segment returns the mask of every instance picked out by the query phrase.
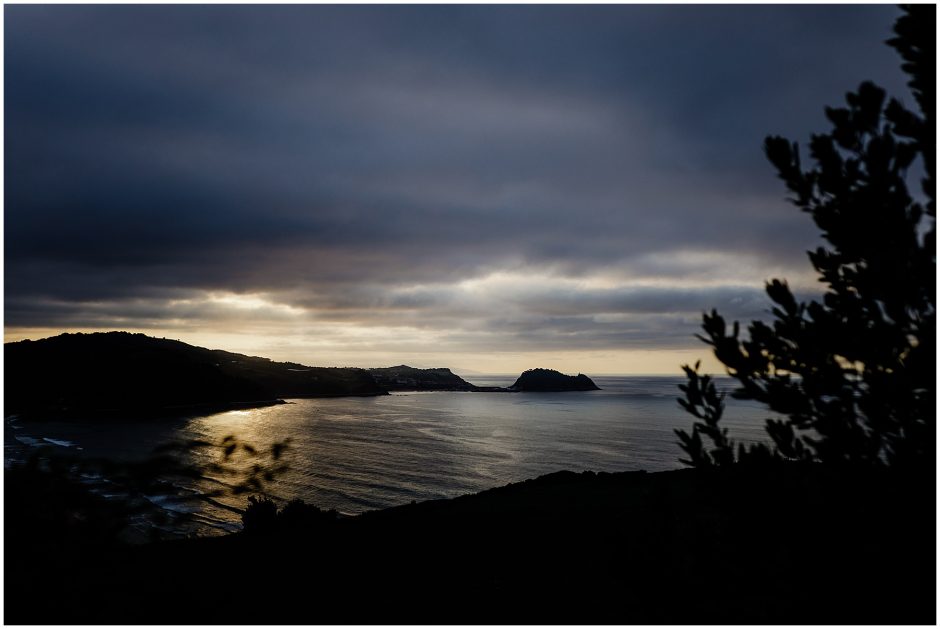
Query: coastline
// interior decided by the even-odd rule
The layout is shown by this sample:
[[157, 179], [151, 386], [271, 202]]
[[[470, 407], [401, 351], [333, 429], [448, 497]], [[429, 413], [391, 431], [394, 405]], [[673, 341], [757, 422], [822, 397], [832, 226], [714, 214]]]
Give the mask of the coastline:
[[171, 420], [194, 415], [205, 415], [234, 410], [269, 407], [288, 403], [285, 399], [277, 398], [268, 400], [221, 402], [210, 402], [154, 407], [139, 406], [130, 408], [106, 408], [71, 410], [24, 410], [5, 416], [5, 420], [16, 419], [24, 422], [53, 421], [77, 421], [100, 420], [105, 421], [123, 419], [133, 420], [140, 419], [166, 419]]

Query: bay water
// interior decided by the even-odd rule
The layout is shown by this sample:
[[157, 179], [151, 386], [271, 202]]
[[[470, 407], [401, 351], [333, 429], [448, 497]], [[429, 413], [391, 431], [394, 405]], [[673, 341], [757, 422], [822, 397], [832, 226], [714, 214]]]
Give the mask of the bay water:
[[[460, 496], [562, 470], [615, 472], [641, 470], [653, 472], [682, 467], [674, 428], [690, 430], [694, 420], [676, 402], [682, 378], [668, 377], [594, 377], [601, 391], [546, 393], [406, 392], [376, 397], [293, 399], [288, 404], [159, 421], [57, 422], [27, 422], [8, 417], [5, 423], [5, 461], [8, 466], [42, 444], [85, 455], [129, 460], [143, 458], [158, 444], [175, 439], [199, 439], [217, 443], [230, 434], [260, 450], [289, 439], [281, 459], [288, 469], [265, 486], [266, 494], [280, 501], [299, 498], [311, 504], [349, 514], [425, 500]], [[153, 501], [169, 509], [195, 511], [193, 534], [238, 530], [246, 496], [227, 495], [213, 504], [200, 502], [183, 507], [154, 495]], [[768, 414], [760, 405], [728, 398], [724, 422], [732, 437], [745, 442], [766, 440], [763, 424]], [[516, 376], [469, 377], [478, 386], [510, 386]], [[183, 491], [204, 493], [207, 481], [195, 481]], [[718, 379], [719, 388], [731, 389], [732, 380]]]

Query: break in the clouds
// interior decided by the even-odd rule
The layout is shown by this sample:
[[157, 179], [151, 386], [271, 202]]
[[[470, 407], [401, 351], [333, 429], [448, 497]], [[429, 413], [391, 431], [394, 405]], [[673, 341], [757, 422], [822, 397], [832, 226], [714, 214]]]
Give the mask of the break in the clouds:
[[715, 307], [737, 319], [764, 315], [763, 280], [786, 276], [801, 292], [815, 290], [805, 253], [818, 238], [810, 220], [784, 201], [785, 192], [761, 154], [763, 136], [774, 133], [802, 140], [826, 126], [822, 110], [869, 78], [906, 97], [896, 57], [884, 43], [898, 10], [888, 6], [122, 6], [12, 5], [5, 8], [5, 325], [8, 339], [69, 330], [130, 329], [316, 364], [438, 363], [491, 371], [511, 371], [541, 356], [565, 357], [586, 371], [654, 371], [684, 350], [706, 354], [693, 338], [702, 311]]

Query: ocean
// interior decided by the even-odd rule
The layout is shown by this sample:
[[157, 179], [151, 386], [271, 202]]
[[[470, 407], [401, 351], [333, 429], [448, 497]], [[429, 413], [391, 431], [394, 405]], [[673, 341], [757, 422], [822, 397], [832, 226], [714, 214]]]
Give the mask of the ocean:
[[[691, 429], [693, 420], [676, 402], [681, 377], [593, 377], [601, 391], [546, 393], [403, 392], [381, 397], [294, 399], [287, 404], [161, 421], [107, 422], [26, 422], [8, 417], [5, 423], [5, 464], [11, 465], [42, 445], [76, 454], [130, 460], [144, 458], [155, 446], [173, 439], [200, 439], [217, 443], [230, 434], [260, 450], [287, 439], [291, 440], [281, 459], [288, 469], [265, 486], [265, 494], [281, 502], [296, 498], [323, 508], [351, 514], [424, 500], [455, 497], [562, 470], [612, 472], [642, 470], [653, 472], [683, 467], [673, 428]], [[190, 513], [186, 533], [202, 535], [239, 529], [245, 495], [219, 497], [217, 504], [175, 501], [171, 495], [153, 495], [147, 499], [167, 510]], [[760, 405], [728, 398], [724, 422], [732, 437], [749, 443], [767, 439], [762, 426], [768, 414]], [[229, 481], [224, 478], [191, 482], [177, 488], [188, 493], [204, 493]], [[510, 386], [515, 376], [478, 376], [467, 379], [479, 386]], [[87, 478], [99, 493], [107, 493], [107, 479]], [[731, 379], [718, 379], [719, 388], [731, 388]], [[252, 462], [245, 457], [233, 459], [244, 468]]]

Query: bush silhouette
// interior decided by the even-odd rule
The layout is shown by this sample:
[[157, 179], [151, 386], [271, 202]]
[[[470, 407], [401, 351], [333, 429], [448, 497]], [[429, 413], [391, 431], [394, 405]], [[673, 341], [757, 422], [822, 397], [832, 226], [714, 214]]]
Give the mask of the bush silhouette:
[[[825, 109], [833, 130], [811, 138], [808, 149], [816, 167], [803, 171], [798, 145], [779, 137], [768, 137], [763, 148], [792, 195], [790, 201], [813, 217], [828, 245], [808, 254], [826, 289], [821, 301], [798, 302], [785, 281], [771, 280], [765, 288], [773, 303], [771, 324], [754, 320], [743, 337], [737, 321], [730, 328], [716, 311], [704, 314], [704, 340], [740, 386], [731, 395], [761, 402], [784, 419], [767, 420], [766, 428], [773, 445], [736, 446], [720, 423], [725, 401], [710, 377], [699, 374], [699, 364], [682, 366], [688, 378], [678, 403], [698, 419], [691, 432], [675, 431], [687, 456], [682, 462], [699, 467], [769, 459], [932, 467], [934, 454], [936, 325], [935, 316], [936, 247], [935, 236], [935, 92], [936, 54], [934, 5], [905, 6], [894, 28], [896, 37], [886, 42], [900, 53], [919, 112], [912, 111], [868, 81], [846, 97], [847, 107]], [[909, 169], [922, 170], [921, 194], [909, 192], [907, 181]]]
[[284, 528], [295, 529], [308, 529], [312, 527], [327, 525], [335, 521], [338, 514], [335, 508], [325, 511], [313, 505], [309, 505], [299, 499], [294, 499], [287, 503], [280, 511], [278, 515], [278, 524]]
[[269, 532], [275, 529], [277, 522], [277, 506], [274, 501], [266, 497], [248, 496], [248, 504], [242, 515], [243, 528], [246, 533], [260, 533]]
[[323, 510], [316, 506], [307, 504], [302, 499], [294, 499], [290, 501], [279, 510], [276, 503], [267, 497], [248, 496], [248, 506], [242, 514], [243, 530], [249, 533], [295, 532], [308, 531], [312, 529], [331, 525], [336, 522], [338, 513], [335, 509]]

